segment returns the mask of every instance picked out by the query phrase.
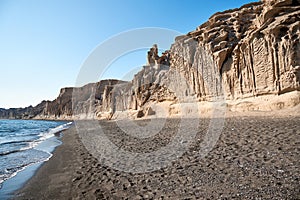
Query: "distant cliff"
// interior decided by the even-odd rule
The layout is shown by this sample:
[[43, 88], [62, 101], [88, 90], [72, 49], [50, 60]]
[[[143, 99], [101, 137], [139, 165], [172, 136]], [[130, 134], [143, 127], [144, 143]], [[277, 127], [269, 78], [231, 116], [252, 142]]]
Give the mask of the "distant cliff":
[[102, 105], [103, 98], [103, 94], [106, 89], [118, 83], [125, 83], [122, 81], [111, 79], [113, 80], [103, 80], [96, 83], [91, 83], [86, 85], [82, 87], [73, 87], [61, 88], [59, 96], [55, 100], [51, 101], [44, 101], [34, 107], [30, 106], [25, 108], [20, 108], [0, 109], [0, 118], [13, 119], [72, 119], [74, 114], [79, 112], [83, 114], [85, 118], [90, 116], [91, 111], [90, 109], [95, 107], [96, 104], [99, 108], [100, 101]]
[[42, 112], [35, 116], [35, 118], [46, 119], [72, 119], [74, 114], [83, 118], [93, 118], [96, 112], [95, 108], [102, 110], [102, 102], [106, 102], [108, 98], [105, 97], [107, 89], [112, 87], [117, 84], [126, 83], [123, 81], [115, 80], [112, 79], [108, 80], [102, 80], [96, 83], [91, 83], [86, 85], [82, 87], [74, 87], [62, 88], [58, 97], [53, 101], [47, 101]]
[[[127, 82], [115, 80], [103, 80], [97, 83], [92, 83], [80, 88], [63, 88], [55, 101], [44, 101], [37, 106], [19, 109], [0, 109], [0, 118], [29, 118], [52, 119], [93, 118], [109, 119], [123, 116], [134, 118], [158, 114], [153, 105], [165, 102], [170, 115], [178, 112], [171, 105], [186, 101], [190, 98], [199, 102], [210, 101], [213, 96], [224, 95], [227, 101], [228, 110], [268, 110], [285, 108], [297, 105], [300, 101], [300, 0], [266, 0], [260, 2], [252, 3], [245, 5], [240, 8], [217, 13], [210, 17], [208, 21], [200, 26], [195, 30], [185, 35], [177, 37], [171, 48], [160, 56], [158, 54], [158, 48], [155, 44], [148, 52], [148, 63], [136, 74], [131, 82]], [[244, 98], [248, 101], [241, 102]]]
[[6, 109], [0, 108], [0, 119], [29, 119], [33, 118], [43, 112], [44, 109], [46, 104], [49, 102], [47, 101], [42, 101], [41, 103], [36, 106], [35, 107], [31, 106], [24, 108], [14, 108]]

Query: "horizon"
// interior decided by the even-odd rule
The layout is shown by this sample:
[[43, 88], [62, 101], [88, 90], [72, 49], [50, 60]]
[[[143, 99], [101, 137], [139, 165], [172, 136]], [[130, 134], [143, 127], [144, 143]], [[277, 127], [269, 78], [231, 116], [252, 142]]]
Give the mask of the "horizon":
[[[10, 0], [2, 0], [0, 4], [1, 16], [0, 20], [1, 34], [0, 61], [2, 78], [0, 91], [3, 95], [0, 100], [0, 108], [23, 108], [31, 105], [35, 106], [44, 100], [54, 100], [58, 95], [61, 88], [75, 86], [76, 79], [83, 64], [93, 50], [110, 38], [127, 31], [150, 27], [155, 27], [173, 30], [179, 33], [185, 34], [192, 31], [205, 22], [215, 13], [240, 7], [245, 4], [258, 1], [245, 0], [221, 2], [187, 1], [183, 4], [179, 2], [153, 0], [150, 4], [146, 2], [129, 1], [124, 4], [119, 1], [104, 2], [91, 0], [87, 2], [75, 1], [45, 1], [41, 2], [34, 0], [26, 1]], [[129, 72], [137, 71], [141, 66], [146, 64], [146, 56], [148, 49], [140, 49], [120, 56], [111, 63], [98, 81], [108, 79], [130, 80]], [[167, 42], [170, 47], [176, 38], [171, 38]], [[159, 6], [168, 10], [157, 10]], [[165, 49], [160, 49], [160, 53]], [[153, 44], [157, 42], [154, 39]]]

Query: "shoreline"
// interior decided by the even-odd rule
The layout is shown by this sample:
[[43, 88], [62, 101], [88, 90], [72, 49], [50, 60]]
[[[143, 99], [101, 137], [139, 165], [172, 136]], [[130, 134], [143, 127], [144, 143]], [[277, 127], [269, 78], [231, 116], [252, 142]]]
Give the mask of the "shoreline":
[[[65, 165], [66, 161], [67, 163], [66, 159], [70, 159], [73, 161], [69, 164], [71, 166], [74, 160], [71, 159], [76, 157], [73, 156], [73, 152], [67, 150], [71, 147], [67, 147], [71, 141], [71, 143], [75, 141], [74, 137], [75, 135], [68, 133], [74, 130], [75, 128], [74, 124], [70, 128], [63, 131], [61, 139], [62, 144], [56, 147], [52, 153], [52, 157], [46, 162], [45, 162], [36, 170], [34, 174], [23, 186], [23, 187], [15, 191], [12, 199], [28, 199], [26, 198], [33, 199], [37, 199], [46, 198], [50, 198], [51, 194], [47, 193], [41, 196], [38, 194], [33, 196], [31, 192], [43, 191], [47, 190], [48, 186], [47, 186], [52, 179], [47, 174], [57, 174], [62, 170], [62, 174], [65, 178], [66, 173], [63, 168], [60, 168], [60, 164], [62, 161]], [[63, 198], [58, 195], [61, 192], [57, 191], [57, 195], [51, 198]], [[25, 191], [27, 195], [23, 196], [22, 193]], [[64, 191], [65, 194], [69, 192]], [[66, 141], [68, 141], [66, 145]]]
[[[68, 128], [72, 124], [68, 121], [64, 121], [63, 123], [60, 122], [57, 126], [53, 128], [49, 128], [49, 129], [45, 131], [41, 131], [39, 135], [41, 137], [38, 139], [32, 140], [30, 145], [26, 148], [18, 150], [21, 152], [28, 150], [34, 150], [34, 151], [47, 153], [43, 159], [33, 160], [36, 162], [29, 162], [28, 164], [24, 164], [17, 169], [14, 173], [9, 176], [1, 183], [0, 196], [1, 199], [9, 199], [13, 196], [14, 192], [22, 188], [25, 183], [34, 176], [35, 172], [46, 162], [50, 160], [56, 147], [62, 144], [61, 140], [62, 132]], [[25, 120], [16, 119], [14, 120], [21, 121], [27, 121]], [[5, 120], [9, 121], [14, 119], [5, 119]], [[43, 120], [47, 122], [51, 122], [48, 120]], [[29, 120], [32, 121], [38, 121], [36, 120]]]
[[[300, 130], [299, 116], [278, 117], [270, 115], [269, 116], [231, 117], [227, 116], [224, 129], [214, 149], [204, 158], [200, 159], [193, 153], [197, 151], [197, 142], [188, 151], [170, 165], [159, 170], [148, 173], [131, 173], [119, 171], [101, 163], [88, 152], [79, 137], [74, 126], [64, 131], [61, 145], [56, 148], [51, 159], [43, 164], [36, 172], [34, 176], [19, 190], [15, 194], [14, 199], [107, 199], [126, 198], [133, 199], [152, 198], [156, 199], [163, 198], [167, 199], [200, 198], [236, 198], [240, 199], [259, 198], [267, 199], [272, 198], [292, 199], [300, 196], [299, 185], [299, 163], [297, 159]], [[107, 133], [114, 142], [121, 144], [125, 141], [125, 148], [139, 149], [147, 151], [147, 146], [134, 143], [132, 147], [126, 142], [127, 138], [117, 131], [116, 121], [99, 121], [102, 127], [109, 129]], [[209, 119], [203, 119], [203, 128], [208, 124]], [[171, 126], [176, 124], [176, 119], [170, 119]], [[165, 141], [167, 136], [163, 135], [160, 141]], [[145, 120], [138, 120], [137, 123], [145, 123]], [[196, 136], [201, 137], [201, 134]]]
[[59, 134], [52, 135], [54, 136], [43, 141], [33, 148], [42, 151], [49, 153], [49, 157], [47, 159], [34, 163], [28, 165], [19, 170], [12, 176], [5, 180], [2, 184], [2, 186], [0, 192], [0, 198], [7, 199], [9, 199], [13, 197], [15, 191], [16, 191], [23, 187], [26, 182], [32, 178], [41, 166], [45, 163], [49, 161], [52, 157], [56, 147], [60, 146], [62, 143], [60, 140], [61, 136], [60, 132]]
[[4, 199], [10, 199], [14, 197], [15, 192], [24, 187], [24, 186], [35, 174], [42, 165], [48, 161], [45, 161], [33, 164], [32, 164], [21, 170], [15, 175], [6, 180], [1, 184], [3, 184], [1, 188], [0, 197]]

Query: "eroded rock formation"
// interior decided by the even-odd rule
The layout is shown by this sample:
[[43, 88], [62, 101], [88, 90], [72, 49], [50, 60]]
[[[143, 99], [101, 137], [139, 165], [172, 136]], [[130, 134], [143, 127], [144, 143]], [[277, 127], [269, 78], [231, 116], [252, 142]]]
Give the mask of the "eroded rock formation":
[[109, 108], [102, 108], [102, 102], [107, 102], [107, 97], [105, 93], [107, 88], [117, 84], [125, 83], [124, 81], [114, 80], [103, 80], [99, 82], [87, 84], [82, 87], [72, 87], [62, 88], [58, 96], [55, 100], [51, 101], [44, 101], [34, 107], [30, 106], [25, 108], [0, 109], [0, 118], [15, 119], [73, 119], [73, 116], [76, 115], [83, 118], [93, 118], [97, 112], [106, 110]]
[[31, 106], [23, 108], [14, 108], [6, 109], [0, 108], [0, 119], [29, 119], [33, 118], [38, 115], [42, 113], [46, 105], [49, 101], [42, 101], [41, 103], [36, 106]]
[[[208, 21], [186, 35], [177, 37], [175, 42], [171, 47], [170, 51], [165, 52], [160, 58], [157, 53], [157, 45], [153, 46], [148, 53], [148, 64], [133, 79], [130, 91], [122, 90], [129, 98], [126, 97], [119, 92], [119, 98], [122, 102], [134, 100], [135, 106], [123, 107], [119, 110], [133, 109], [146, 111], [151, 103], [159, 101], [160, 102], [169, 100], [174, 102], [185, 101], [185, 98], [193, 97], [199, 101], [205, 101], [219, 95], [225, 95], [225, 99], [232, 100], [271, 94], [279, 95], [287, 92], [300, 90], [300, 19], [300, 1], [284, 0], [258, 2], [245, 5], [240, 8], [214, 14]], [[293, 105], [300, 101], [300, 97], [293, 99]], [[165, 67], [161, 71], [161, 66]]]
[[[71, 118], [75, 116], [81, 118], [105, 118], [109, 119], [121, 112], [134, 111], [136, 117], [156, 114], [151, 107], [152, 103], [165, 102], [183, 102], [192, 100], [201, 101], [210, 101], [212, 97], [224, 95], [228, 101], [266, 95], [278, 95], [300, 90], [300, 0], [264, 0], [262, 1], [245, 5], [240, 8], [217, 13], [210, 17], [208, 21], [200, 26], [194, 31], [176, 38], [169, 51], [165, 51], [160, 57], [158, 53], [158, 48], [156, 44], [148, 51], [147, 58], [148, 63], [136, 74], [131, 82], [112, 80], [107, 80], [89, 84], [80, 88], [63, 88], [56, 100], [43, 102], [36, 107], [30, 107], [22, 109], [0, 110], [0, 117], [5, 118], [59, 118]], [[298, 92], [292, 103], [287, 105], [294, 105], [300, 102], [300, 97]], [[285, 102], [279, 102], [277, 108], [285, 108]]]
[[[193, 31], [184, 36], [179, 37], [171, 48], [171, 67], [183, 71], [199, 97], [205, 97], [217, 91], [209, 85], [217, 85], [221, 80], [227, 98], [242, 98], [248, 96], [253, 96], [272, 93], [279, 94], [295, 90], [299, 90], [300, 71], [300, 45], [299, 40], [300, 36], [300, 8], [299, 1], [285, 0], [279, 0], [275, 1], [267, 1], [249, 4], [237, 9], [214, 14], [208, 21]], [[215, 80], [209, 79], [212, 75]]]

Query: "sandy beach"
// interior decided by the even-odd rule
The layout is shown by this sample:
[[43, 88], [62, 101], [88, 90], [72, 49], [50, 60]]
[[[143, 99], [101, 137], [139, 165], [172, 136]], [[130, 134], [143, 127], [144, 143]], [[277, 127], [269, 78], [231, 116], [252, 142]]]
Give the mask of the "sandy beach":
[[120, 1], [33, 1], [0, 1], [1, 20], [0, 53], [1, 76], [0, 83], [0, 200], [12, 199], [21, 200], [83, 200], [106, 199], [113, 200], [164, 199], [179, 200], [183, 199], [300, 200], [300, 0], [278, 0], [194, 1], [190, 2], [176, 1]]
[[[63, 133], [63, 144], [56, 149], [53, 157], [40, 168], [32, 179], [20, 190], [15, 194], [15, 199], [227, 199], [296, 199], [300, 198], [299, 170], [300, 116], [288, 116], [282, 117], [266, 116], [236, 117], [226, 117], [224, 128], [214, 148], [203, 158], [199, 157], [200, 144], [209, 124], [210, 119], [206, 118], [200, 119], [200, 127], [194, 141], [183, 155], [169, 165], [161, 169], [146, 173], [124, 172], [105, 165], [90, 154], [82, 143], [74, 126]], [[118, 124], [113, 121], [103, 121], [99, 122], [102, 128], [108, 130], [104, 133], [118, 146], [130, 151], [151, 151], [167, 144], [178, 124], [178, 119], [167, 119], [167, 131], [162, 130], [163, 134], [159, 134], [142, 142], [132, 140], [118, 128]], [[146, 124], [148, 120], [138, 120], [139, 125]]]

